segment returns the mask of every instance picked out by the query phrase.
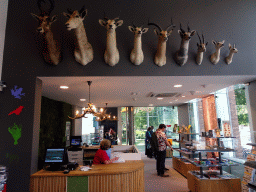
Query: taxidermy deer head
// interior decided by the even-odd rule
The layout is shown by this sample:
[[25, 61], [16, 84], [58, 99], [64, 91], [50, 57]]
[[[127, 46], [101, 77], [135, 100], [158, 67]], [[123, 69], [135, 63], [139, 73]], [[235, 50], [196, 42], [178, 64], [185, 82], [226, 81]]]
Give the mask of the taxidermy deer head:
[[112, 20], [104, 16], [104, 18], [99, 20], [100, 25], [104, 26], [107, 30], [106, 51], [105, 49], [104, 58], [105, 62], [111, 66], [115, 66], [119, 61], [119, 52], [117, 48], [116, 39], [116, 28], [122, 25], [123, 24], [123, 20], [119, 20], [119, 18], [118, 17]]
[[65, 24], [67, 30], [72, 30], [73, 28], [75, 33], [76, 39], [76, 41], [74, 53], [75, 60], [79, 63], [83, 65], [85, 65], [92, 61], [93, 59], [93, 49], [87, 38], [86, 33], [84, 26], [83, 21], [87, 15], [87, 9], [86, 11], [84, 6], [83, 6], [80, 11], [76, 10], [74, 11], [70, 11], [72, 10], [68, 9], [68, 13], [62, 13], [69, 19]]
[[131, 62], [136, 65], [140, 65], [143, 61], [144, 59], [144, 55], [142, 49], [142, 41], [141, 43], [142, 34], [147, 32], [148, 30], [148, 28], [143, 28], [143, 26], [139, 27], [136, 27], [133, 22], [133, 26], [128, 26], [129, 30], [134, 33], [134, 47], [131, 52], [130, 57]]
[[154, 61], [156, 65], [161, 66], [162, 66], [166, 64], [166, 43], [168, 40], [169, 35], [170, 35], [175, 27], [175, 24], [174, 26], [171, 19], [171, 24], [164, 30], [158, 25], [154, 23], [149, 23], [148, 21], [148, 25], [152, 25], [156, 27], [158, 29], [154, 29], [154, 33], [158, 36], [158, 40], [157, 51], [155, 55]]
[[36, 14], [31, 13], [32, 16], [39, 21], [39, 25], [37, 29], [37, 31], [43, 35], [45, 42], [43, 42], [43, 46], [47, 46], [43, 49], [42, 53], [45, 60], [48, 63], [56, 65], [60, 62], [61, 58], [60, 47], [58, 46], [56, 41], [54, 40], [52, 31], [51, 30], [51, 26], [54, 21], [56, 21], [56, 15], [55, 15], [51, 18], [50, 19], [50, 14], [54, 8], [54, 2], [53, 0], [49, 0], [51, 6], [49, 10], [43, 10], [41, 5], [42, 1], [44, 2], [44, 0], [39, 0], [38, 0], [37, 5], [38, 3], [38, 8], [39, 8], [41, 12], [39, 16], [35, 15]]
[[198, 44], [197, 42], [198, 52], [197, 50], [196, 62], [198, 65], [202, 65], [201, 64], [203, 60], [203, 53], [206, 52], [206, 47], [208, 43], [208, 42], [205, 43], [204, 35], [202, 33], [202, 37], [203, 41], [201, 41], [201, 39], [198, 33], [197, 33], [200, 43]]
[[229, 64], [232, 62], [233, 57], [234, 53], [238, 53], [238, 49], [235, 47], [235, 43], [232, 48], [231, 44], [229, 44], [229, 48], [230, 52], [229, 54], [225, 59], [226, 63]]
[[181, 24], [180, 25], [180, 30], [178, 30], [178, 32], [180, 35], [181, 39], [181, 43], [180, 48], [176, 53], [174, 58], [177, 64], [180, 64], [178, 65], [182, 66], [187, 62], [188, 58], [188, 56], [189, 42], [191, 38], [196, 32], [195, 30], [190, 31], [190, 28], [188, 24], [187, 27], [188, 31], [186, 32], [183, 30]]
[[215, 53], [214, 53], [210, 56], [210, 60], [213, 64], [217, 64], [219, 62], [220, 58], [220, 50], [224, 45], [225, 40], [224, 40], [221, 42], [217, 42], [213, 40], [212, 42], [215, 46], [215, 51], [216, 49]]

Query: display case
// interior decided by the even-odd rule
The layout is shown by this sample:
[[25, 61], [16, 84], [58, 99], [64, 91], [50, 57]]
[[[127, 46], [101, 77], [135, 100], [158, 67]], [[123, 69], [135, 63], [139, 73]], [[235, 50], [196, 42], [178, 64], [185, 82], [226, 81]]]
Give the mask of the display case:
[[174, 153], [173, 160], [173, 168], [185, 177], [187, 177], [188, 170], [189, 171], [194, 170], [198, 170], [200, 169], [186, 159], [188, 159], [197, 157], [197, 152], [192, 151], [187, 149], [186, 147], [194, 146], [192, 145], [198, 142], [196, 142], [196, 137], [198, 137], [198, 134], [194, 133], [181, 133], [171, 132], [171, 136], [173, 139], [173, 147], [174, 151], [178, 152], [178, 155]]
[[231, 140], [236, 137], [204, 137], [200, 136], [200, 139], [197, 144], [191, 146], [187, 146], [185, 150], [189, 153], [196, 154], [199, 156], [195, 158], [187, 158], [187, 162], [188, 161], [200, 169], [197, 171], [189, 171], [187, 174], [188, 187], [192, 192], [197, 191], [216, 191], [216, 187], [220, 189], [218, 191], [228, 192], [232, 191], [236, 192], [241, 191], [241, 181], [239, 177], [235, 176], [224, 171], [222, 169], [223, 166], [235, 166], [239, 164], [231, 160], [223, 158], [223, 154], [227, 152], [232, 152], [236, 151], [229, 146], [236, 146], [235, 142], [231, 143], [225, 145], [225, 140]]

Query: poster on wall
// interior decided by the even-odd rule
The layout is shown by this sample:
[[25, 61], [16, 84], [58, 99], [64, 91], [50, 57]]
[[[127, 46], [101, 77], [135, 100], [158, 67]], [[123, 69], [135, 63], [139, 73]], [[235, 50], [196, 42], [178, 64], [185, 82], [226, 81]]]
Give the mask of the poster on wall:
[[223, 124], [223, 131], [224, 137], [231, 137], [231, 130], [230, 121], [224, 121], [222, 122]]

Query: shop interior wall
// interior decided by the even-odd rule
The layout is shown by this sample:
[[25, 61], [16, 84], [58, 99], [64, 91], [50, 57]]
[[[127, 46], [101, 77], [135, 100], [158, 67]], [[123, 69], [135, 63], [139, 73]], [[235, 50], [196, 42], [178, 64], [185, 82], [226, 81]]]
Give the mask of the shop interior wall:
[[[42, 37], [36, 31], [38, 23], [29, 13], [40, 14], [37, 3], [32, 1], [20, 2], [9, 0], [3, 61], [2, 80], [6, 81], [8, 86], [0, 95], [0, 122], [1, 126], [0, 139], [4, 144], [0, 146], [0, 162], [9, 168], [8, 187], [10, 191], [28, 191], [30, 176], [33, 172], [31, 168], [31, 162], [35, 154], [31, 149], [39, 147], [33, 139], [34, 128], [40, 120], [35, 118], [35, 96], [36, 78], [42, 76], [184, 76], [255, 75], [256, 69], [254, 63], [256, 56], [254, 52], [256, 44], [253, 40], [255, 35], [252, 31], [256, 26], [255, 20], [256, 6], [256, 1], [242, 1], [238, 0], [226, 1], [189, 1], [185, 0], [177, 1], [153, 0], [145, 1], [135, 0], [129, 1], [121, 0], [117, 1], [111, 0], [88, 1], [76, 0], [72, 1], [64, 0], [55, 0], [55, 7], [51, 15], [58, 15], [58, 20], [51, 25], [54, 36], [62, 47], [63, 59], [56, 67], [45, 63], [40, 54], [40, 44]], [[167, 45], [167, 64], [161, 68], [154, 64], [153, 60], [157, 44], [157, 38], [153, 32], [154, 27], [150, 26], [150, 30], [142, 36], [144, 56], [144, 63], [137, 67], [130, 62], [129, 56], [133, 46], [133, 35], [127, 28], [134, 21], [135, 25], [146, 26], [149, 16], [151, 22], [154, 22], [165, 28], [169, 25], [172, 18], [176, 28], [170, 36]], [[62, 13], [68, 9], [79, 9], [84, 5], [88, 10], [88, 15], [84, 21], [88, 38], [94, 50], [94, 60], [86, 66], [82, 66], [73, 59], [73, 31], [67, 31], [64, 25], [67, 20]], [[199, 67], [195, 62], [195, 55], [197, 51], [198, 36], [191, 37], [188, 62], [182, 67], [178, 66], [173, 59], [173, 55], [180, 45], [181, 40], [178, 31], [180, 21], [184, 29], [189, 21], [190, 28], [204, 34], [208, 44], [203, 63]], [[117, 29], [117, 42], [120, 55], [120, 61], [114, 68], [105, 64], [103, 57], [106, 44], [106, 29], [99, 25], [98, 20], [104, 17], [104, 10], [107, 17], [112, 18], [119, 16], [125, 23]], [[211, 42], [213, 39], [218, 41], [226, 40], [224, 48], [222, 48], [220, 61], [216, 66], [210, 63], [209, 58], [215, 49]], [[229, 54], [228, 43], [236, 43], [239, 52], [235, 56], [232, 64], [226, 65], [223, 58]], [[18, 140], [18, 144], [14, 145], [14, 139], [8, 129], [16, 125], [22, 125], [21, 136]], [[11, 93], [15, 86], [22, 89], [22, 94], [20, 98]], [[10, 112], [20, 106], [25, 106], [19, 115], [14, 114], [7, 116]]]
[[188, 126], [189, 124], [189, 115], [188, 104], [185, 104], [178, 106], [178, 120], [180, 128], [182, 126]]
[[42, 169], [43, 167], [46, 149], [49, 148], [55, 147], [59, 148], [60, 147], [66, 147], [66, 137], [65, 133], [66, 129], [66, 121], [70, 121], [71, 120], [67, 117], [72, 114], [72, 105], [69, 104], [64, 102], [54, 100], [43, 96], [42, 98], [41, 105], [41, 110], [40, 131], [39, 141], [38, 160], [38, 170]]

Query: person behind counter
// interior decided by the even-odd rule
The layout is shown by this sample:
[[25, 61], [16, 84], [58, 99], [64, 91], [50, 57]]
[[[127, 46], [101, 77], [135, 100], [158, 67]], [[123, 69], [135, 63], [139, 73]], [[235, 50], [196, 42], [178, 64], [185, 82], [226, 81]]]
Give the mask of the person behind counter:
[[111, 160], [107, 154], [106, 150], [108, 150], [110, 148], [111, 144], [110, 140], [106, 139], [103, 139], [100, 143], [100, 149], [98, 149], [93, 160], [93, 164], [108, 164], [112, 163], [120, 158], [118, 157], [116, 157], [112, 159]]

